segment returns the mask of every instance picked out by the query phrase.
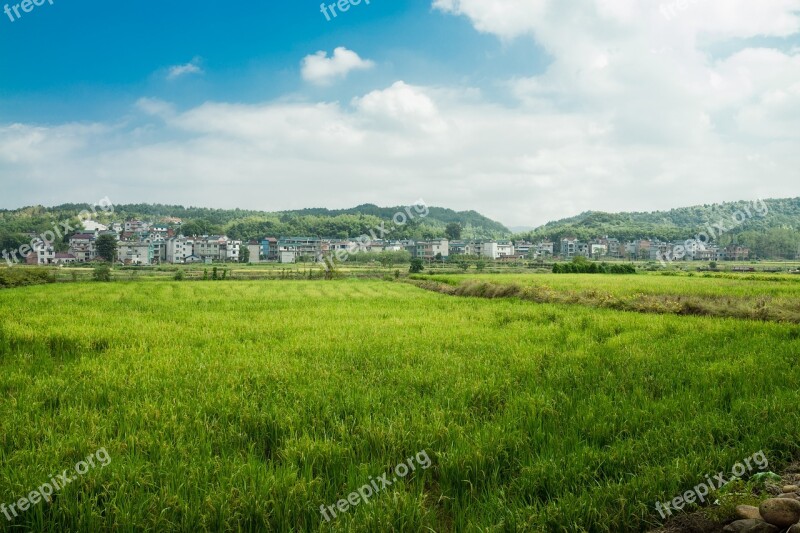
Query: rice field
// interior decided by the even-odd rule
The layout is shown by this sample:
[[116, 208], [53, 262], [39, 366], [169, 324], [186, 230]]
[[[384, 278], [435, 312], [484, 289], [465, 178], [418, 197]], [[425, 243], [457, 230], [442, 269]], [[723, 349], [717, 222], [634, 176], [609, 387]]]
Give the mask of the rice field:
[[453, 294], [492, 297], [512, 295], [538, 302], [578, 304], [622, 310], [645, 312], [744, 318], [794, 323], [800, 323], [800, 276], [765, 274], [746, 275], [730, 274], [678, 275], [674, 273], [641, 273], [635, 276], [567, 274], [543, 274], [525, 275], [517, 274], [419, 275], [411, 276], [418, 285]]
[[[652, 507], [762, 449], [776, 470], [800, 453], [800, 364], [800, 325], [713, 317], [634, 313], [576, 305], [537, 303], [516, 299], [457, 298], [398, 282], [362, 280], [282, 281], [64, 283], [0, 290], [0, 503], [10, 504], [101, 448], [108, 452], [109, 465], [90, 469], [52, 497], [9, 519], [0, 514], [0, 531], [549, 531], [634, 532], [658, 525], [660, 518]], [[747, 283], [729, 288], [727, 280], [697, 278], [547, 275], [546, 283], [601, 283], [603, 290], [634, 291], [626, 283], [652, 284], [652, 289], [751, 296]], [[417, 470], [328, 522], [320, 511], [423, 451], [430, 457], [430, 468]], [[778, 297], [797, 302], [800, 284], [758, 284]]]

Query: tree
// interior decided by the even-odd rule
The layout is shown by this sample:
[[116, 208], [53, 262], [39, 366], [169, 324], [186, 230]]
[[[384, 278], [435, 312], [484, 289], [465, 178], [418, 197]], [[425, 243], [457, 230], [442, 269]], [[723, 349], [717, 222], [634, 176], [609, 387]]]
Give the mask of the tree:
[[198, 220], [193, 220], [186, 223], [181, 226], [181, 234], [185, 236], [200, 235], [209, 235], [219, 233], [221, 232], [219, 227], [213, 225], [210, 221], [203, 219], [196, 219]]
[[180, 270], [177, 270], [174, 276], [174, 280], [177, 281], [183, 281], [184, 279], [184, 272], [182, 269], [178, 269]]
[[481, 272], [485, 269], [486, 263], [485, 261], [481, 259], [476, 262], [476, 269], [480, 272]]
[[117, 239], [112, 235], [100, 235], [97, 239], [95, 243], [98, 257], [104, 261], [111, 263], [115, 260], [117, 253]]
[[109, 266], [105, 264], [95, 267], [93, 274], [93, 280], [100, 282], [111, 282], [111, 271]]
[[462, 226], [458, 223], [448, 223], [445, 229], [445, 235], [448, 240], [460, 240], [462, 231]]
[[248, 263], [250, 259], [250, 251], [248, 246], [244, 244], [243, 243], [240, 247], [239, 262], [242, 263]]
[[423, 272], [424, 268], [424, 264], [422, 259], [418, 258], [412, 258], [409, 271], [411, 273], [418, 273]]

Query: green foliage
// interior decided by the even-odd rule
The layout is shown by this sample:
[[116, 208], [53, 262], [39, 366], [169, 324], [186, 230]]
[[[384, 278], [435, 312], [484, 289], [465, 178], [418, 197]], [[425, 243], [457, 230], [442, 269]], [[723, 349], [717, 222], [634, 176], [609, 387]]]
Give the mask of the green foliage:
[[98, 258], [102, 260], [110, 263], [114, 261], [117, 255], [117, 251], [118, 243], [116, 238], [112, 235], [100, 235], [95, 242]]
[[[653, 508], [762, 449], [777, 472], [798, 453], [797, 385], [800, 381], [798, 326], [794, 324], [639, 313], [510, 299], [450, 298], [402, 283], [342, 280], [328, 284], [317, 281], [243, 282], [230, 284], [146, 282], [80, 286], [61, 284], [0, 292], [0, 308], [11, 318], [0, 322], [0, 413], [3, 460], [0, 464], [0, 502], [13, 502], [102, 446], [112, 460], [106, 468], [97, 467], [7, 524], [14, 531], [580, 531], [625, 533], [653, 530], [660, 518]], [[631, 293], [643, 287], [675, 294], [739, 295], [751, 299], [775, 287], [796, 306], [799, 283], [655, 276], [619, 277], [515, 276], [518, 283]], [[375, 479], [425, 449], [431, 463], [326, 524], [318, 507], [333, 504]]]
[[630, 264], [613, 264], [603, 263], [599, 264], [589, 261], [581, 256], [576, 256], [571, 263], [554, 263], [552, 272], [556, 274], [636, 274], [636, 269], [634, 265]]
[[445, 230], [445, 237], [450, 240], [457, 240], [461, 239], [462, 228], [459, 223], [452, 222], [447, 224]]
[[175, 273], [174, 278], [175, 281], [183, 281], [185, 277], [185, 273], [182, 269], [178, 269]]
[[52, 271], [46, 269], [36, 268], [14, 267], [12, 268], [0, 268], [0, 289], [17, 287], [31, 285], [35, 285], [51, 283], [55, 281]]
[[214, 266], [212, 270], [212, 280], [217, 280], [218, 278], [218, 270], [216, 266]]
[[94, 268], [93, 273], [93, 277], [94, 281], [101, 282], [112, 282], [111, 268], [106, 264], [100, 264]]
[[415, 273], [419, 273], [423, 272], [424, 268], [424, 264], [422, 259], [418, 258], [413, 258], [410, 262], [409, 272], [413, 274]]
[[[577, 216], [549, 223], [533, 231], [524, 233], [518, 236], [535, 242], [544, 239], [557, 242], [563, 237], [574, 236], [583, 241], [607, 235], [623, 241], [644, 238], [672, 241], [693, 238], [698, 232], [706, 230], [707, 226], [723, 220], [728, 232], [717, 238], [716, 243], [723, 246], [734, 243], [748, 247], [758, 258], [795, 259], [800, 251], [800, 198], [764, 200], [768, 210], [762, 217], [754, 210], [752, 202], [737, 202], [696, 206], [656, 212], [635, 212], [614, 214], [590, 211]], [[740, 226], [732, 227], [732, 214], [749, 208], [751, 215]]]

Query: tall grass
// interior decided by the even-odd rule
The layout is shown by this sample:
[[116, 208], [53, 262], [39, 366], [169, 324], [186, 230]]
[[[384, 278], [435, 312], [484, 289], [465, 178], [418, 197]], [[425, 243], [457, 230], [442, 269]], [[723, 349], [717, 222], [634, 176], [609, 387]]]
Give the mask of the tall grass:
[[[800, 377], [800, 328], [794, 325], [713, 318], [652, 315], [501, 299], [454, 298], [402, 284], [365, 281], [278, 281], [274, 282], [71, 284], [0, 291], [0, 502], [10, 503], [102, 446], [109, 450], [111, 465], [93, 470], [60, 492], [52, 504], [40, 503], [10, 523], [0, 514], [0, 528], [45, 531], [155, 530], [160, 531], [640, 531], [655, 522], [653, 502], [673, 497], [762, 448], [776, 469], [799, 451], [800, 413], [796, 406]], [[434, 463], [327, 524], [318, 506], [334, 502], [423, 449]]]

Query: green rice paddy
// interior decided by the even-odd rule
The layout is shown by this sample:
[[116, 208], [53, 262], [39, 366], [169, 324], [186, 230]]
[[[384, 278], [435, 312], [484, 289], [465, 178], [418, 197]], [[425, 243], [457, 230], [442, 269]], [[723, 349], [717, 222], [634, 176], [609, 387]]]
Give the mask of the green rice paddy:
[[[0, 291], [0, 503], [10, 504], [102, 447], [108, 451], [110, 465], [91, 470], [60, 490], [51, 503], [41, 502], [9, 521], [0, 513], [0, 530], [71, 531], [643, 531], [659, 522], [654, 506], [762, 449], [776, 471], [800, 452], [800, 325], [716, 317], [633, 313], [582, 305], [538, 303], [514, 298], [491, 299], [448, 296], [399, 282], [359, 280], [281, 281], [62, 283]], [[515, 283], [546, 283], [561, 291], [575, 285], [607, 291], [660, 291], [745, 298], [764, 293], [797, 305], [800, 283], [651, 276], [516, 276]], [[433, 466], [415, 472], [327, 523], [319, 507], [332, 504], [424, 449]]]

